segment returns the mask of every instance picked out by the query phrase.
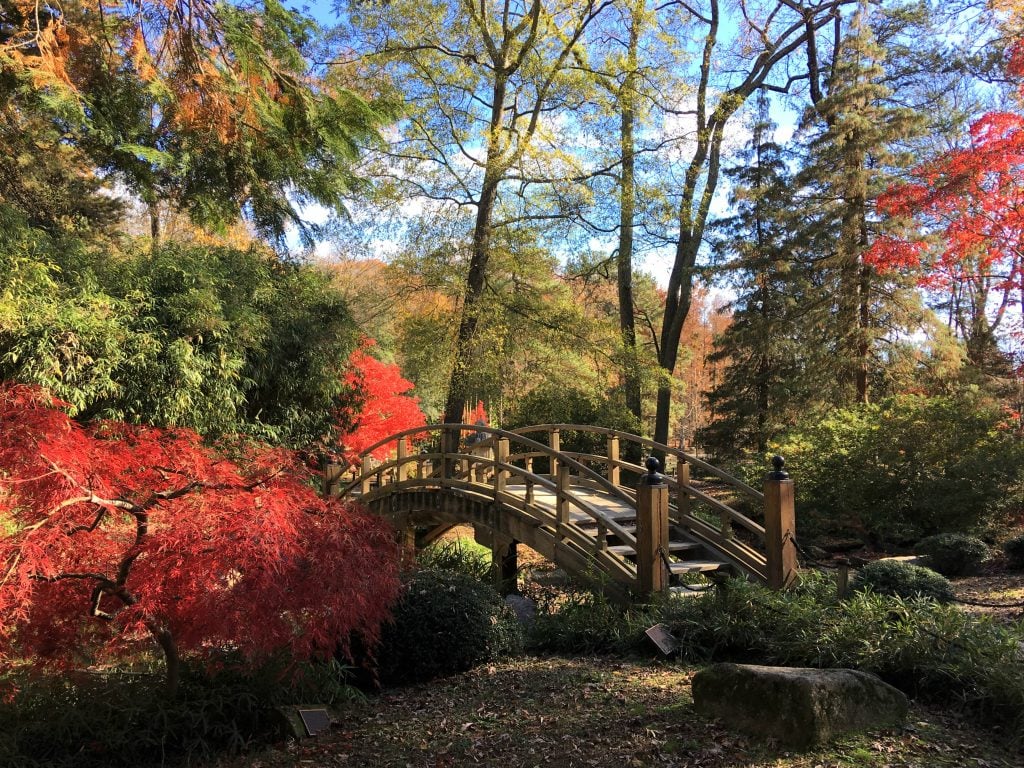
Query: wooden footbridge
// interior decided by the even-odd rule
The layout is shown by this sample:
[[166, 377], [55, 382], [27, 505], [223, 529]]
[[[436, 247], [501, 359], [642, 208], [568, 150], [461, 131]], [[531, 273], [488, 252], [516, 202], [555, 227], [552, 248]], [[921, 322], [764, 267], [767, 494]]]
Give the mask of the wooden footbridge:
[[[796, 572], [792, 487], [779, 458], [760, 491], [694, 456], [638, 436], [599, 427], [565, 424], [548, 424], [507, 431], [480, 425], [440, 424], [399, 432], [366, 449], [355, 477], [343, 485], [339, 467], [327, 477], [329, 492], [356, 497], [373, 511], [390, 518], [409, 543], [426, 544], [454, 525], [471, 524], [490, 545], [506, 579], [514, 578], [516, 542], [527, 545], [571, 573], [598, 580], [612, 593], [624, 598], [672, 589], [688, 575], [744, 574], [777, 589], [791, 584]], [[671, 473], [660, 475], [658, 460], [647, 459], [647, 467], [627, 458], [654, 453], [666, 457]], [[377, 463], [369, 455], [388, 443], [394, 446], [389, 460]], [[410, 451], [411, 439], [427, 448]]]

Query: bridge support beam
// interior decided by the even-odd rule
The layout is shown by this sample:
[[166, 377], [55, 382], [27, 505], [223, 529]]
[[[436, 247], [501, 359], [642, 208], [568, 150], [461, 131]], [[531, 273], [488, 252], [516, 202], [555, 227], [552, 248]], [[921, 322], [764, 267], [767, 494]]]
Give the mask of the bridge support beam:
[[767, 584], [770, 589], [779, 590], [790, 587], [796, 582], [798, 567], [795, 532], [795, 511], [793, 482], [784, 470], [784, 459], [780, 456], [775, 456], [772, 460], [775, 470], [766, 474], [764, 482], [766, 564], [767, 568]]
[[491, 555], [493, 587], [502, 595], [519, 594], [518, 583], [518, 540], [512, 537], [498, 532], [489, 527], [474, 524], [474, 539], [476, 543], [490, 548]]
[[637, 495], [637, 517], [636, 540], [639, 590], [644, 597], [668, 589], [670, 576], [666, 562], [669, 544], [669, 489], [664, 477], [658, 471], [660, 467], [656, 459], [650, 458], [647, 463], [649, 473], [641, 477]]

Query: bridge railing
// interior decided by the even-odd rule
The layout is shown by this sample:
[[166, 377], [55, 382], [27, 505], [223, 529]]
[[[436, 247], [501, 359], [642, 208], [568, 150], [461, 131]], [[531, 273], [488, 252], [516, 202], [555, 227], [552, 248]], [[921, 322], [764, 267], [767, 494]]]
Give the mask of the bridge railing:
[[[670, 492], [671, 521], [699, 540], [704, 541], [764, 581], [769, 581], [768, 555], [774, 548], [766, 539], [765, 527], [736, 507], [764, 509], [766, 503], [764, 493], [693, 455], [646, 438], [605, 427], [568, 424], [543, 424], [512, 430], [517, 434], [531, 436], [561, 456], [604, 469], [604, 478], [635, 498], [635, 491], [621, 484], [623, 473], [629, 473], [636, 479], [646, 471], [644, 467], [623, 457], [631, 454], [639, 456], [653, 452], [676, 459], [676, 471], [665, 478]], [[561, 447], [564, 433], [589, 434], [603, 438], [605, 454], [566, 451]]]
[[[764, 484], [768, 496], [698, 457], [642, 437], [607, 428], [572, 424], [546, 424], [508, 431], [482, 425], [442, 424], [411, 429], [384, 439], [364, 452], [362, 469], [342, 493], [358, 490], [369, 499], [386, 486], [413, 482], [421, 486], [455, 488], [515, 506], [518, 498], [506, 492], [512, 482], [525, 487], [523, 509], [579, 546], [592, 549], [606, 570], [613, 570], [620, 579], [636, 577], [635, 567], [621, 556], [608, 553], [605, 542], [609, 532], [636, 549], [636, 537], [604, 511], [583, 499], [572, 487], [595, 490], [636, 509], [637, 494], [633, 483], [647, 470], [627, 457], [656, 452], [676, 460], [675, 472], [664, 479], [669, 488], [671, 521], [751, 574], [775, 587], [790, 583], [795, 573], [791, 523], [780, 522], [780, 508], [786, 521], [792, 519], [792, 487], [787, 479], [786, 498], [780, 502], [778, 482]], [[604, 444], [605, 454], [563, 450], [562, 435], [568, 432], [588, 434]], [[441, 448], [425, 453], [412, 453], [408, 448], [409, 437], [431, 435]], [[398, 457], [374, 466], [369, 454], [388, 443], [395, 443]], [[569, 511], [576, 510], [598, 527], [598, 537], [585, 536]], [[554, 515], [534, 498], [539, 488], [554, 495]], [[768, 529], [744, 512], [762, 509]], [[473, 445], [461, 449], [462, 435], [474, 435]], [[547, 465], [545, 474], [533, 471], [538, 459]]]
[[[361, 471], [339, 492], [344, 495], [358, 491], [366, 503], [406, 487], [456, 489], [477, 498], [487, 498], [518, 509], [551, 529], [563, 545], [571, 546], [618, 580], [633, 588], [637, 585], [636, 564], [608, 550], [608, 535], [614, 535], [621, 543], [637, 549], [635, 533], [574, 491], [573, 486], [594, 488], [631, 506], [635, 506], [635, 496], [575, 458], [520, 434], [482, 425], [440, 424], [410, 429], [384, 439], [363, 451]], [[409, 451], [408, 438], [424, 435], [433, 436], [440, 449], [426, 452]], [[388, 443], [395, 443], [395, 457], [376, 465], [369, 455]], [[466, 450], [459, 446], [463, 432], [487, 436]], [[546, 459], [552, 471], [542, 475], [532, 471], [533, 458]], [[549, 493], [553, 503], [542, 502], [537, 496]], [[583, 530], [585, 522], [596, 527], [596, 534]], [[521, 494], [510, 492], [510, 486], [522, 486]]]

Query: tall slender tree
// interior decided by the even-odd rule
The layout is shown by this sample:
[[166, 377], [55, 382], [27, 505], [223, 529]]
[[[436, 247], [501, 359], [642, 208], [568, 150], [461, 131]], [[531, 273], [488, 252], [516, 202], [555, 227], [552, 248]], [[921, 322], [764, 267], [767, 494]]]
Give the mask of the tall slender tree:
[[759, 95], [749, 144], [726, 173], [733, 185], [731, 200], [735, 215], [715, 225], [716, 250], [722, 260], [721, 270], [738, 297], [731, 303], [731, 323], [717, 339], [711, 361], [726, 364], [721, 378], [706, 394], [714, 419], [701, 433], [702, 442], [721, 455], [765, 450], [769, 439], [787, 425], [820, 394], [820, 365], [809, 359], [818, 347], [810, 337], [821, 324], [826, 310], [817, 299], [813, 267], [809, 259], [809, 243], [798, 234], [800, 212], [792, 206], [794, 184], [793, 159], [773, 138], [777, 127], [769, 115], [770, 101], [764, 93]]
[[523, 190], [548, 184], [553, 178], [536, 158], [536, 143], [553, 139], [549, 114], [579, 102], [570, 67], [573, 53], [588, 26], [610, 5], [610, 0], [520, 0], [478, 3], [467, 0], [435, 0], [426, 3], [395, 2], [380, 6], [353, 5], [348, 10], [354, 41], [367, 64], [401, 86], [407, 98], [407, 113], [384, 160], [382, 173], [397, 179], [402, 190], [437, 208], [472, 209], [464, 279], [444, 414], [445, 422], [460, 422], [465, 409], [473, 340], [485, 305], [488, 270], [497, 237], [510, 228], [546, 216], [527, 212], [514, 202], [502, 203], [502, 190], [511, 179]]
[[[677, 365], [683, 325], [689, 312], [698, 259], [720, 177], [722, 152], [727, 129], [745, 102], [760, 89], [788, 91], [791, 85], [809, 76], [781, 65], [793, 65], [805, 50], [808, 61], [815, 61], [817, 40], [823, 29], [833, 27], [842, 8], [852, 0], [820, 0], [813, 2], [785, 0], [763, 4], [755, 11], [741, 3], [739, 18], [728, 17], [729, 9], [718, 0], [709, 0], [705, 3], [687, 5], [700, 43], [694, 110], [695, 135], [685, 168], [676, 214], [677, 232], [673, 265], [669, 276], [664, 321], [660, 334], [659, 365], [670, 376]], [[672, 391], [671, 380], [665, 376], [658, 388], [655, 440], [668, 442]], [[728, 44], [730, 22], [741, 30], [734, 39], [737, 48], [730, 52], [723, 50]]]
[[[837, 373], [843, 402], [868, 402], [872, 352], [879, 335], [877, 302], [885, 300], [885, 287], [864, 255], [877, 235], [875, 200], [885, 187], [896, 157], [891, 150], [921, 123], [912, 110], [894, 106], [889, 99], [892, 94], [885, 84], [884, 54], [873, 33], [868, 17], [870, 10], [867, 2], [861, 2], [829, 66], [829, 76], [823, 88], [811, 88], [814, 105], [807, 118], [821, 122], [822, 129], [810, 141], [809, 165], [800, 177], [800, 185], [811, 188], [818, 210], [819, 243], [826, 258], [821, 259], [819, 267], [834, 273], [835, 352], [839, 364]], [[828, 248], [828, 238], [836, 244]]]

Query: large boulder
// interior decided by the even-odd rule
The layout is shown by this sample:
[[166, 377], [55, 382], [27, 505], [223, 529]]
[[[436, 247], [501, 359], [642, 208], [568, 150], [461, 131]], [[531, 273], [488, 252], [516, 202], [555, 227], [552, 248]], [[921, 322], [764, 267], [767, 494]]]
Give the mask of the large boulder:
[[705, 669], [695, 675], [692, 682], [693, 699], [699, 713], [722, 720], [726, 726], [755, 736], [772, 738], [789, 747], [804, 748], [823, 743], [838, 734], [900, 724], [906, 716], [908, 703], [904, 694], [871, 674], [853, 670], [774, 667], [720, 663]]

